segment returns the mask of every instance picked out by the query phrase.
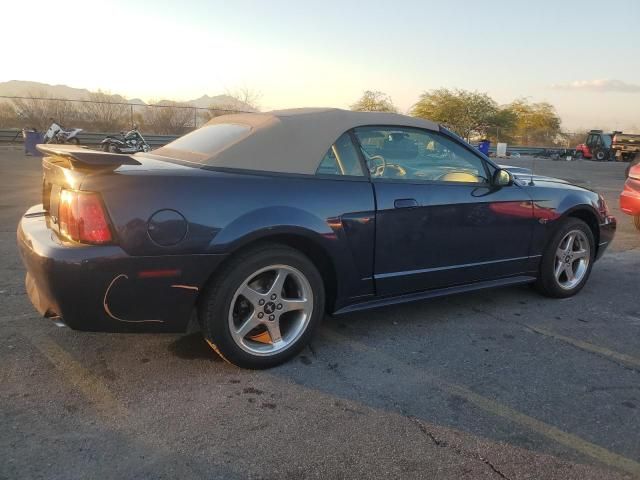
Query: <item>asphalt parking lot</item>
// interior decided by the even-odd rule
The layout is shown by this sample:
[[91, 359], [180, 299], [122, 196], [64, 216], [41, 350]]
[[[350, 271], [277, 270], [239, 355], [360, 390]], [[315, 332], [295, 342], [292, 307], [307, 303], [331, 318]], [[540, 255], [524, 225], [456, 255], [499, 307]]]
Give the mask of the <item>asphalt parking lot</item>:
[[[534, 171], [586, 185], [603, 193], [619, 222], [617, 237], [605, 256], [595, 266], [589, 283], [576, 298], [551, 301], [524, 287], [488, 291], [326, 319], [316, 340], [296, 359], [278, 368], [261, 372], [239, 370], [221, 361], [196, 332], [188, 335], [107, 334], [75, 332], [38, 317], [24, 294], [24, 270], [16, 251], [15, 230], [21, 214], [32, 204], [39, 203], [41, 170], [39, 158], [25, 157], [18, 148], [0, 147], [0, 249], [1, 255], [0, 303], [0, 478], [117, 478], [298, 479], [302, 478], [585, 479], [640, 478], [640, 304], [637, 296], [640, 266], [640, 234], [619, 210], [617, 198], [623, 184], [625, 164], [535, 160]], [[530, 168], [530, 157], [502, 162]]]

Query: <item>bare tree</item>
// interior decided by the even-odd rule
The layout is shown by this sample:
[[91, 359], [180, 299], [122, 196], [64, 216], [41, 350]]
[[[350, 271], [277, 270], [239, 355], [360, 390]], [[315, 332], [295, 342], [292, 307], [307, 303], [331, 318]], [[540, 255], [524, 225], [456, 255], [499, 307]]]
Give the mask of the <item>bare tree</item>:
[[243, 87], [233, 90], [227, 90], [226, 95], [234, 100], [236, 105], [235, 108], [238, 108], [242, 111], [249, 111], [256, 112], [260, 111], [260, 101], [262, 97], [262, 93], [251, 89], [247, 87]]
[[195, 127], [194, 122], [196, 109], [190, 104], [167, 101], [152, 104], [145, 109], [144, 117], [144, 128], [153, 133], [160, 134], [183, 134]]
[[18, 128], [22, 126], [20, 123], [16, 110], [13, 104], [5, 101], [0, 101], [0, 128]]
[[63, 99], [57, 99], [47, 98], [46, 92], [42, 91], [36, 92], [29, 92], [26, 98], [17, 98], [13, 100], [15, 108], [22, 123], [29, 128], [46, 129], [51, 122], [50, 118], [62, 125], [68, 125], [78, 120], [78, 111], [73, 102]]
[[125, 104], [125, 99], [117, 95], [112, 95], [99, 90], [98, 92], [90, 92], [86, 99], [92, 103], [82, 103], [82, 110], [83, 118], [87, 125], [87, 128], [100, 132], [107, 132], [120, 130], [126, 127], [130, 121], [130, 107]]

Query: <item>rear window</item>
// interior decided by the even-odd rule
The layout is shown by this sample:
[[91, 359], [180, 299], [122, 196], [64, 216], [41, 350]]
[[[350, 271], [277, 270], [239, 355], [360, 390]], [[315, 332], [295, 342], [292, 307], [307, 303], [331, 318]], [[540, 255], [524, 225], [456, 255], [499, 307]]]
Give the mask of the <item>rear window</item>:
[[168, 144], [160, 150], [167, 150], [173, 152], [186, 152], [207, 158], [224, 148], [236, 142], [249, 133], [251, 127], [247, 125], [230, 123], [228, 124], [217, 124], [207, 125], [196, 130]]

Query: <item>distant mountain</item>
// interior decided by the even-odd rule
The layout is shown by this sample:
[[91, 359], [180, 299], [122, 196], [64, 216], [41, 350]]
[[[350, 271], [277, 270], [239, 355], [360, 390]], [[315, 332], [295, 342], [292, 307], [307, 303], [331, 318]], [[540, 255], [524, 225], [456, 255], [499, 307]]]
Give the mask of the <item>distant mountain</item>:
[[12, 80], [7, 82], [0, 82], [0, 95], [7, 96], [45, 96], [55, 98], [63, 98], [73, 100], [80, 100], [85, 98], [90, 93], [89, 90], [70, 87], [63, 85], [51, 85], [38, 82], [16, 80]]
[[249, 105], [229, 95], [221, 95], [212, 96], [204, 95], [197, 99], [186, 102], [196, 107], [203, 108], [217, 107], [217, 108], [233, 110], [253, 111], [253, 108]]
[[[52, 98], [60, 98], [72, 100], [83, 100], [87, 98], [91, 92], [89, 90], [70, 87], [65, 85], [52, 85], [38, 82], [15, 80], [4, 82], [0, 82], [0, 96], [40, 96]], [[223, 109], [251, 111], [253, 110], [249, 105], [236, 99], [229, 95], [220, 95], [212, 96], [204, 95], [196, 99], [183, 102], [178, 102], [189, 104], [201, 108], [219, 108]], [[147, 105], [147, 103], [138, 98], [132, 99], [127, 99], [119, 95], [113, 94], [114, 100], [127, 102], [139, 105]], [[156, 103], [172, 102], [170, 100], [164, 100]]]

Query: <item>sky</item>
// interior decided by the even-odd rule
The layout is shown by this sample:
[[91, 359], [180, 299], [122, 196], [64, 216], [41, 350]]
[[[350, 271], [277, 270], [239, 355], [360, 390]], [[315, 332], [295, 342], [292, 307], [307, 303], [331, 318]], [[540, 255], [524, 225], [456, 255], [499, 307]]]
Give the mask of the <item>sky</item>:
[[59, 5], [47, 0], [4, 3], [0, 43], [5, 49], [14, 46], [11, 61], [0, 64], [0, 81], [29, 80], [121, 94], [129, 98], [186, 100], [246, 88], [259, 93], [262, 110], [310, 106], [348, 107], [366, 90], [380, 90], [389, 95], [402, 112], [408, 111], [422, 92], [437, 88], [459, 88], [488, 93], [501, 105], [520, 97], [553, 103], [568, 130], [591, 128], [640, 129], [640, 0], [619, 0], [614, 3], [587, 0], [471, 1], [395, 0], [391, 1], [217, 0], [67, 0]]

